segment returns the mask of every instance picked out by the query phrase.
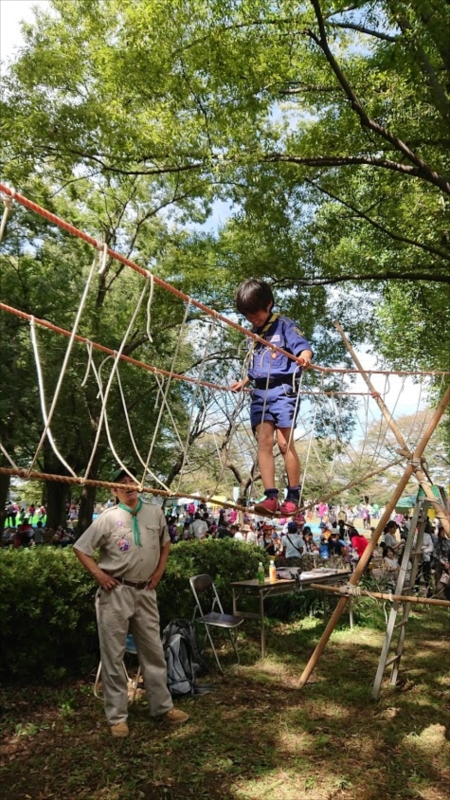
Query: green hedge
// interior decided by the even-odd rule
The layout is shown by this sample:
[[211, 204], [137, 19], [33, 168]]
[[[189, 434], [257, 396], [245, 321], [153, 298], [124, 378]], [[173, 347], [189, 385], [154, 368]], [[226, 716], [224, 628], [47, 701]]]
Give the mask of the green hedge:
[[[3, 681], [54, 681], [69, 675], [86, 675], [98, 662], [98, 649], [94, 608], [95, 586], [91, 577], [82, 567], [70, 548], [58, 549], [44, 546], [26, 550], [0, 549], [0, 676]], [[226, 611], [231, 610], [231, 581], [256, 577], [258, 561], [265, 561], [267, 572], [268, 560], [259, 548], [231, 540], [207, 540], [192, 542], [183, 542], [172, 548], [165, 575], [158, 589], [158, 597], [162, 627], [173, 618], [192, 617], [194, 603], [187, 578], [195, 574], [206, 573], [213, 575]]]

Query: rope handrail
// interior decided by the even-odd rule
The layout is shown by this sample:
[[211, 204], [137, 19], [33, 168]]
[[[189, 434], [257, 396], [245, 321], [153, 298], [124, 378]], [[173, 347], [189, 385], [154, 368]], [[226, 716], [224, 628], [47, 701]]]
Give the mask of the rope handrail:
[[[52, 331], [68, 337], [72, 337], [76, 341], [111, 356], [117, 356], [116, 351], [101, 344], [95, 342], [79, 334], [72, 335], [73, 333], [44, 319], [37, 318], [32, 315], [1, 302], [0, 303], [0, 309], [6, 312], [17, 316], [28, 321]], [[202, 380], [182, 374], [169, 371], [146, 363], [122, 353], [120, 359], [151, 372], [163, 376], [189, 382], [193, 384], [199, 384], [208, 388], [231, 392], [230, 386], [221, 385]], [[306, 390], [301, 390], [300, 394], [319, 395], [326, 394], [333, 395], [337, 395], [341, 394], [359, 396], [369, 396], [369, 392], [357, 392], [323, 391], [317, 392]], [[243, 391], [250, 392], [250, 388]]]
[[[76, 236], [97, 249], [102, 249], [104, 259], [108, 255], [122, 264], [134, 270], [144, 277], [148, 279], [148, 271], [131, 260], [84, 232], [20, 194], [11, 189], [4, 184], [0, 182], [0, 190], [10, 198], [41, 216], [59, 227]], [[298, 359], [292, 354], [265, 340], [232, 320], [191, 297], [152, 273], [152, 279], [157, 285], [175, 295], [184, 302], [188, 302], [208, 315], [239, 331], [247, 337], [281, 354], [297, 363]], [[371, 374], [414, 375], [430, 376], [435, 375], [450, 375], [450, 371], [439, 370], [429, 371], [406, 371], [384, 370], [371, 370]], [[325, 373], [361, 374], [361, 370], [336, 367], [325, 367], [312, 363], [308, 368]]]

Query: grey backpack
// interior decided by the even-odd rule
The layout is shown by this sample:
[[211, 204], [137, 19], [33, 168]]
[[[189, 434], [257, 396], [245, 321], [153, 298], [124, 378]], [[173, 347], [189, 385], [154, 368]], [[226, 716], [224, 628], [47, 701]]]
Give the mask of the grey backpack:
[[164, 630], [162, 640], [167, 667], [167, 685], [172, 697], [179, 697], [193, 695], [199, 693], [198, 688], [195, 684], [198, 676], [206, 673], [208, 669], [198, 647], [193, 624], [189, 621], [180, 619], [170, 623]]

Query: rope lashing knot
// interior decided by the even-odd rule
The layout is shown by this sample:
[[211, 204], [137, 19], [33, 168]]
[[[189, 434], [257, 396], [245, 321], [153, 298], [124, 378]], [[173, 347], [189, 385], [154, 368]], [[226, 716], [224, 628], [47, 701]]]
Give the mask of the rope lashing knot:
[[16, 192], [12, 189], [12, 197], [5, 197], [3, 200], [4, 206], [5, 206], [2, 219], [0, 226], [0, 242], [2, 241], [9, 213], [13, 204], [13, 198]]
[[98, 271], [98, 275], [102, 275], [105, 272], [108, 252], [108, 246], [106, 242], [102, 243], [96, 243], [96, 249], [101, 253], [101, 257]]
[[420, 468], [422, 464], [422, 459], [420, 458], [410, 458], [407, 465], [411, 466], [416, 470]]
[[349, 583], [347, 583], [339, 587], [339, 591], [344, 594], [351, 596], [361, 596], [361, 591], [360, 587]]

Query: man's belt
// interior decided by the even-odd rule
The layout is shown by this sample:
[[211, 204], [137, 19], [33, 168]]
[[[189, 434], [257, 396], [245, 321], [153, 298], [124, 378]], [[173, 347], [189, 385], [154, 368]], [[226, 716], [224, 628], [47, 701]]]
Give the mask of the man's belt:
[[[131, 587], [135, 589], [140, 590], [147, 588], [149, 580], [138, 582], [129, 581], [129, 580], [112, 575], [111, 575], [119, 584]], [[112, 573], [107, 573], [110, 574]]]
[[290, 375], [282, 376], [271, 378], [272, 379], [262, 378], [254, 379], [253, 383], [256, 389], [263, 389], [276, 387], [281, 385], [286, 384], [292, 385], [292, 374]]

